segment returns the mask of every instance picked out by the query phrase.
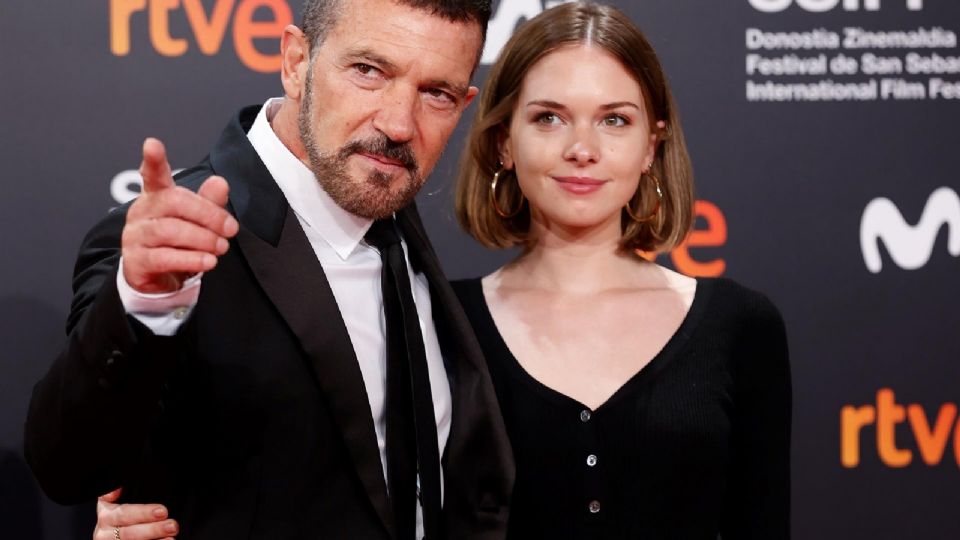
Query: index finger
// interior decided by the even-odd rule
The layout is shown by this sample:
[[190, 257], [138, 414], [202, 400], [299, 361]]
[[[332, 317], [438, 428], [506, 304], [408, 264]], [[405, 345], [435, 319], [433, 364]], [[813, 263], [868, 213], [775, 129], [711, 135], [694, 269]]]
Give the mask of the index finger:
[[168, 518], [168, 512], [165, 506], [158, 504], [123, 504], [114, 508], [107, 512], [102, 516], [98, 516], [98, 520], [104, 525], [108, 527], [122, 527], [140, 524], [151, 523], [164, 520]]
[[147, 193], [159, 191], [166, 188], [174, 186], [174, 182], [170, 166], [167, 159], [166, 154], [165, 147], [162, 142], [155, 138], [147, 138], [144, 142], [142, 150], [143, 154], [143, 158], [140, 169], [140, 173], [143, 179], [143, 192]]

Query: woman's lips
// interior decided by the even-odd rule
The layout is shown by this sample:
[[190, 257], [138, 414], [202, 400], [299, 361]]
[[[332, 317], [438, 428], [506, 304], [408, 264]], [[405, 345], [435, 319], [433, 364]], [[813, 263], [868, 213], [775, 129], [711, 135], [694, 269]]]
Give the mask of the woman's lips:
[[552, 177], [561, 188], [571, 193], [582, 195], [592, 193], [600, 189], [607, 181], [588, 177], [578, 177], [566, 176], [564, 177]]

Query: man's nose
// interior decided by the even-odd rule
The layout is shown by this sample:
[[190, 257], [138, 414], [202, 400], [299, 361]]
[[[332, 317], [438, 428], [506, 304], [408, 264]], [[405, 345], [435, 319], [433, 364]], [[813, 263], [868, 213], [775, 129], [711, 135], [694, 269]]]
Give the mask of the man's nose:
[[396, 143], [405, 143], [413, 139], [416, 131], [415, 117], [419, 93], [416, 89], [411, 89], [396, 87], [383, 94], [383, 103], [374, 119], [374, 127], [385, 135], [392, 141]]

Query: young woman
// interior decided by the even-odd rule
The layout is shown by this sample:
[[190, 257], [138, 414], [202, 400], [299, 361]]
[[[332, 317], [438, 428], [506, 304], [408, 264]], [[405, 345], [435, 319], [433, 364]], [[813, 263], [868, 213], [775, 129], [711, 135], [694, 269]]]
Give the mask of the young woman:
[[[641, 254], [672, 249], [686, 236], [692, 222], [692, 174], [675, 105], [659, 61], [640, 29], [613, 7], [570, 2], [544, 12], [519, 29], [500, 55], [481, 97], [457, 185], [457, 214], [462, 226], [479, 242], [493, 248], [523, 246], [519, 258], [485, 277], [454, 283], [485, 353], [516, 458], [517, 475], [511, 510], [510, 539], [604, 539], [651, 538], [771, 540], [789, 538], [789, 462], [791, 391], [785, 331], [779, 312], [764, 296], [726, 279], [691, 279], [642, 258]], [[99, 514], [102, 523], [118, 509], [102, 499]]]
[[480, 243], [495, 248], [522, 246], [523, 254], [487, 277], [454, 283], [487, 358], [517, 463], [517, 477], [511, 507], [510, 538], [618, 538], [777, 539], [789, 537], [789, 451], [791, 395], [785, 331], [778, 311], [765, 297], [726, 279], [690, 279], [642, 258], [639, 254], [674, 248], [689, 231], [692, 209], [692, 174], [675, 105], [659, 61], [645, 36], [613, 7], [572, 2], [547, 11], [517, 31], [494, 66], [479, 103], [457, 187], [457, 214], [462, 226]]

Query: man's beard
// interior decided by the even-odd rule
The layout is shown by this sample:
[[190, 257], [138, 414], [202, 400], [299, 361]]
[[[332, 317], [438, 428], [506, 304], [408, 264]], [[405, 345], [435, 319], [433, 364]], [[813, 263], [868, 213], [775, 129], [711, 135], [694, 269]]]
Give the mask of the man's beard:
[[[323, 189], [327, 192], [337, 205], [355, 215], [371, 219], [378, 219], [388, 217], [411, 202], [424, 183], [415, 156], [407, 143], [396, 143], [380, 132], [372, 138], [350, 141], [333, 155], [319, 151], [313, 135], [312, 116], [312, 69], [308, 68], [303, 104], [298, 117], [299, 133], [309, 161], [309, 166]], [[347, 158], [360, 152], [382, 156], [398, 162], [407, 169], [407, 180], [398, 192], [391, 191], [390, 186], [392, 177], [378, 170], [372, 172], [362, 179], [353, 179], [346, 170]]]

